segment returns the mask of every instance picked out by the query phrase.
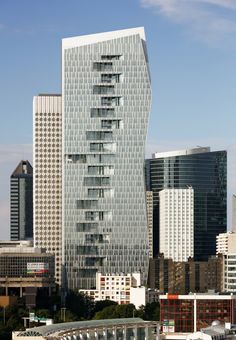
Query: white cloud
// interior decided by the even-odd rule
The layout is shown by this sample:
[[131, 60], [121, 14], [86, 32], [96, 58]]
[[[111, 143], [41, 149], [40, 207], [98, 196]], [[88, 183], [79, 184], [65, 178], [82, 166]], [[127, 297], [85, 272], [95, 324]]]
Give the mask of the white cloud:
[[232, 14], [236, 14], [236, 0], [140, 0], [142, 6], [148, 8], [152, 8], [159, 14], [176, 23], [187, 26], [194, 35], [204, 41], [213, 44], [223, 40], [223, 38], [236, 32], [236, 20], [232, 20]]

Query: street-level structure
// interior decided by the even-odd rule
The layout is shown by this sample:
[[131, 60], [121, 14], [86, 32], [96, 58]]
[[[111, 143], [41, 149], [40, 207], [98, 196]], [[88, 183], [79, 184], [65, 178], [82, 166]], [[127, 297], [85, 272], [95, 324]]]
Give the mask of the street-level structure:
[[157, 322], [153, 321], [145, 321], [139, 318], [126, 318], [122, 319], [114, 319], [100, 320], [80, 321], [61, 323], [52, 325], [36, 327], [27, 329], [24, 331], [13, 332], [12, 340], [50, 340], [48, 339], [60, 340], [101, 339], [117, 340], [121, 339], [132, 340], [155, 340], [159, 338], [158, 335], [159, 326]]
[[45, 252], [45, 250], [22, 244], [22, 246], [0, 247], [0, 287], [3, 292], [3, 295], [11, 295], [20, 297], [27, 296], [27, 290], [31, 289], [36, 297], [38, 289], [44, 289], [48, 295], [51, 295], [52, 290], [55, 286], [55, 282], [54, 255]]

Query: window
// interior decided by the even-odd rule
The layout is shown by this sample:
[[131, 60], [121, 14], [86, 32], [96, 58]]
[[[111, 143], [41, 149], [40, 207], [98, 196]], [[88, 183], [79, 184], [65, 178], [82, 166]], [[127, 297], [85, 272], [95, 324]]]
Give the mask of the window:
[[114, 85], [94, 85], [93, 88], [93, 94], [114, 94]]
[[110, 178], [108, 177], [85, 177], [84, 180], [84, 185], [87, 186], [97, 186], [110, 185]]
[[122, 78], [121, 79], [121, 74], [101, 74], [101, 82], [104, 83], [120, 83], [120, 82]]
[[94, 62], [93, 65], [93, 70], [98, 71], [112, 71], [112, 62]]
[[116, 150], [116, 143], [90, 143], [90, 151], [107, 152], [115, 152]]
[[88, 189], [88, 197], [95, 198], [112, 198], [114, 195], [114, 189], [110, 189], [111, 188], [107, 189]]
[[94, 255], [98, 254], [98, 250], [97, 246], [85, 246], [79, 245], [81, 246], [77, 246], [77, 254], [80, 255]]
[[113, 175], [114, 173], [114, 166], [88, 166], [88, 174], [93, 175]]
[[91, 155], [87, 155], [87, 157], [88, 163], [92, 164], [96, 164], [100, 163], [107, 164], [114, 162], [114, 159], [115, 155], [113, 154], [89, 154]]
[[121, 120], [102, 120], [101, 123], [101, 128], [112, 129], [123, 129], [123, 121]]
[[77, 209], [92, 209], [97, 208], [98, 202], [97, 200], [77, 200]]
[[92, 243], [102, 243], [107, 242], [107, 240], [106, 235], [100, 234], [88, 234], [86, 235], [85, 236], [85, 242]]
[[114, 108], [91, 108], [90, 113], [90, 114], [92, 118], [101, 117], [113, 117], [115, 113]]
[[95, 231], [97, 229], [98, 225], [98, 223], [78, 223], [77, 222], [76, 227], [77, 232], [82, 232]]
[[87, 211], [89, 212], [85, 212], [85, 219], [88, 221], [107, 221], [111, 220], [111, 212], [109, 211]]
[[86, 134], [86, 139], [89, 140], [112, 140], [112, 131], [87, 131]]
[[85, 258], [85, 266], [102, 266], [104, 261], [104, 258], [94, 257], [87, 257], [89, 258]]
[[123, 56], [121, 55], [102, 55], [101, 58], [103, 60], [118, 60], [122, 59]]
[[86, 155], [80, 154], [81, 155], [77, 154], [73, 154], [75, 155], [67, 155], [66, 158], [67, 163], [86, 163]]
[[104, 106], [118, 106], [123, 105], [122, 97], [101, 97], [101, 105]]

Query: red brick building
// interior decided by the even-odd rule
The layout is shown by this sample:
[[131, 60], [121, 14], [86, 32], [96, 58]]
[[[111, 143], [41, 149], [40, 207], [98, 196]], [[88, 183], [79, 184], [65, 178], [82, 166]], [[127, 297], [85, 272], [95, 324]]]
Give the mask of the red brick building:
[[236, 295], [204, 294], [174, 295], [170, 293], [165, 295], [160, 295], [160, 320], [162, 327], [162, 331], [167, 333], [170, 332], [178, 332], [185, 333], [195, 332], [205, 327], [210, 326], [213, 321], [218, 320], [223, 323], [227, 322], [234, 323], [236, 322]]

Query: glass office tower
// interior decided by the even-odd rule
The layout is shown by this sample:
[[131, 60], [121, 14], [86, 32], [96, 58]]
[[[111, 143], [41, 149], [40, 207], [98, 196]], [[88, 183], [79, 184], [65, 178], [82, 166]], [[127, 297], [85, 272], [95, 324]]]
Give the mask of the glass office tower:
[[148, 257], [148, 243], [144, 172], [144, 156], [147, 127], [151, 98], [150, 80], [144, 30], [140, 28], [131, 29], [63, 39], [62, 52], [63, 144], [64, 163], [63, 168], [63, 258], [65, 266], [66, 281], [68, 288], [91, 288], [95, 286], [95, 277], [98, 270], [104, 273], [130, 273], [141, 270], [143, 279], [147, 279]]
[[183, 189], [191, 186], [194, 191], [194, 258], [198, 261], [207, 260], [208, 256], [216, 254], [216, 236], [220, 233], [226, 232], [227, 226], [227, 155], [226, 151], [222, 151], [210, 152], [210, 148], [195, 148], [197, 149], [184, 150], [154, 154], [152, 159], [146, 160], [146, 182], [148, 190], [153, 190], [153, 203], [154, 215], [153, 219], [154, 249], [154, 257], [158, 255], [159, 251], [159, 191], [168, 188], [179, 188]]

